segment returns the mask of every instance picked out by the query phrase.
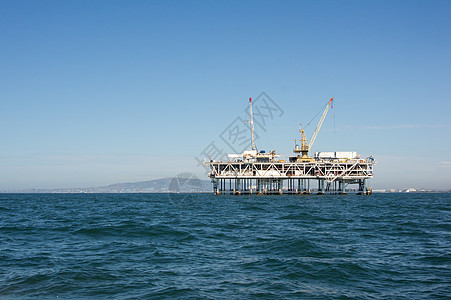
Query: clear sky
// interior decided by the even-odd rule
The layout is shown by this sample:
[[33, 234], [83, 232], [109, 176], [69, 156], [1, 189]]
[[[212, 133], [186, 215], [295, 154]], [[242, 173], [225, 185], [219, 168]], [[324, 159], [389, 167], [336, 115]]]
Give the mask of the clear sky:
[[373, 155], [378, 162], [372, 184], [374, 188], [451, 188], [451, 17], [451, 1], [109, 1], [12, 1], [0, 1], [0, 137], [0, 190], [35, 188], [81, 187], [146, 180], [192, 172], [203, 178], [203, 170], [195, 161], [212, 141], [220, 141], [220, 134], [238, 117], [244, 119], [249, 97], [256, 97], [264, 91], [283, 111], [267, 123], [264, 132], [257, 127], [259, 149], [275, 148], [281, 154], [290, 154], [300, 121], [306, 123], [318, 113], [330, 97], [336, 97], [334, 109], [330, 111], [312, 151], [356, 151], [364, 156]]

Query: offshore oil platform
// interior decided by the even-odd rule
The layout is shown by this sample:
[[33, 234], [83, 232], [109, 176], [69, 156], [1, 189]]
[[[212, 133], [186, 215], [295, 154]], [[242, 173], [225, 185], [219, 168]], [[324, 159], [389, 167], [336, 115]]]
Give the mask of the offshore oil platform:
[[[295, 194], [346, 194], [350, 192], [362, 195], [372, 195], [372, 188], [367, 186], [367, 180], [373, 177], [373, 168], [375, 161], [372, 156], [363, 159], [355, 152], [316, 152], [312, 158], [308, 154], [315, 141], [334, 98], [329, 100], [311, 138], [308, 143], [303, 127], [300, 128], [300, 140], [295, 140], [294, 155], [288, 157], [288, 161], [280, 159], [280, 155], [273, 150], [268, 153], [264, 151], [258, 151], [255, 145], [252, 104], [252, 98], [250, 98], [250, 111], [251, 149], [239, 154], [228, 154], [229, 162], [211, 160], [204, 163], [209, 169], [209, 176], [213, 185], [213, 191], [215, 195], [228, 194], [238, 195]], [[352, 184], [356, 188], [348, 188]]]

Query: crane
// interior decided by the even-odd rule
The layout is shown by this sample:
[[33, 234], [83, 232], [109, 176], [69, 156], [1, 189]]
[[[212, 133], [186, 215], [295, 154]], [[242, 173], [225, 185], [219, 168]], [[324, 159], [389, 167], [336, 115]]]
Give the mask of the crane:
[[301, 126], [299, 130], [301, 134], [301, 140], [294, 140], [297, 141], [301, 141], [301, 146], [299, 149], [299, 145], [295, 145], [295, 149], [292, 151], [295, 153], [301, 153], [301, 157], [298, 157], [297, 161], [304, 162], [314, 161], [313, 160], [313, 158], [308, 157], [308, 152], [313, 145], [317, 137], [319, 130], [320, 130], [326, 116], [334, 98], [333, 96], [329, 101], [325, 108], [321, 117], [318, 123], [311, 139], [309, 143], [307, 143], [307, 139], [306, 139], [304, 130]]

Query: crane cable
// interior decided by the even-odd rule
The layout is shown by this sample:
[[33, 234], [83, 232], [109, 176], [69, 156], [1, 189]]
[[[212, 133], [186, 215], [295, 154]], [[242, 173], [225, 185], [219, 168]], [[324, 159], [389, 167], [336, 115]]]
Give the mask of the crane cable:
[[336, 122], [335, 115], [335, 110], [332, 105], [332, 108], [334, 112], [334, 136], [336, 132], [336, 131], [335, 120]]
[[325, 104], [322, 109], [308, 122], [306, 128], [305, 126], [305, 130], [310, 124], [320, 113], [324, 111], [324, 110], [328, 104], [327, 102], [326, 106]]
[[[310, 120], [304, 128], [305, 129], [309, 126], [312, 121], [322, 112], [323, 112], [326, 107], [329, 104], [327, 103], [328, 104], [324, 105], [322, 109]], [[334, 136], [336, 132], [336, 126], [335, 122], [336, 124], [335, 109], [333, 107], [334, 104], [332, 104], [331, 107], [333, 109], [334, 113]]]
[[268, 140], [270, 145], [271, 145], [271, 150], [274, 149], [273, 144], [272, 146], [271, 140], [268, 135], [266, 131], [264, 129], [265, 136], [266, 134], [267, 140]]

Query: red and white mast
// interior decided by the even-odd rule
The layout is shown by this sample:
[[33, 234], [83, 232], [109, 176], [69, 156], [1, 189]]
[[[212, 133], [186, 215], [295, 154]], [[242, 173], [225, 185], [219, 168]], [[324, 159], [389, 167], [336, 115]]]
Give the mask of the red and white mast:
[[251, 133], [252, 149], [253, 150], [257, 149], [256, 148], [255, 145], [254, 136], [254, 132], [253, 117], [252, 102], [252, 98], [249, 98], [250, 106], [250, 117]]

